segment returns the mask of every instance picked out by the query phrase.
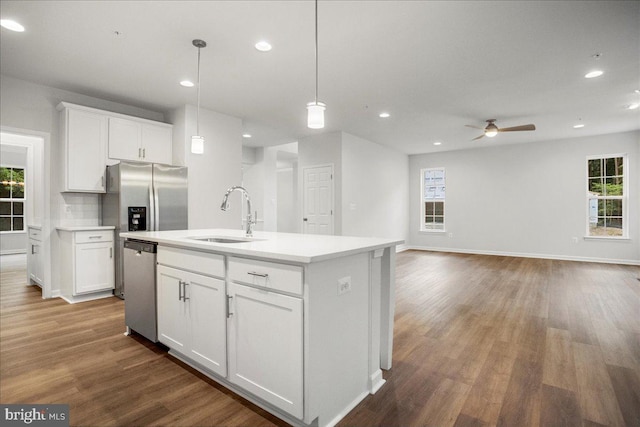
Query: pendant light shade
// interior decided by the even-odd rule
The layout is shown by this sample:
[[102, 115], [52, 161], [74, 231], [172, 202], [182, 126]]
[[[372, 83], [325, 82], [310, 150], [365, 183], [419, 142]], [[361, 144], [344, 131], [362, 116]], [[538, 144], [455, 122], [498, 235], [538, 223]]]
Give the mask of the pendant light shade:
[[326, 108], [325, 104], [321, 102], [311, 102], [307, 104], [308, 116], [308, 127], [312, 129], [319, 129], [324, 128], [324, 112]]
[[196, 154], [204, 154], [204, 137], [200, 135], [199, 128], [200, 99], [200, 49], [206, 47], [206, 42], [202, 40], [196, 39], [192, 41], [193, 45], [198, 48], [198, 55], [197, 78], [197, 119], [196, 126], [197, 126], [196, 133], [198, 134], [191, 137], [191, 153]]
[[323, 103], [318, 101], [318, 0], [315, 0], [315, 100], [307, 104], [308, 115], [307, 120], [307, 127], [313, 129], [320, 129], [324, 128], [324, 113], [326, 109], [326, 105]]
[[191, 137], [191, 152], [194, 154], [203, 154], [204, 152], [204, 137], [202, 136], [195, 135]]

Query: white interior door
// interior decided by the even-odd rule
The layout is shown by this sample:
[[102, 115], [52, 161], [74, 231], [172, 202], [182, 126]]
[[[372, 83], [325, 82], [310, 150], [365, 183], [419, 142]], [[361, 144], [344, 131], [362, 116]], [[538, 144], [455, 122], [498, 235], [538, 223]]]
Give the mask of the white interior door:
[[303, 233], [310, 234], [321, 234], [332, 235], [334, 231], [333, 216], [333, 165], [321, 166], [304, 168], [303, 177]]

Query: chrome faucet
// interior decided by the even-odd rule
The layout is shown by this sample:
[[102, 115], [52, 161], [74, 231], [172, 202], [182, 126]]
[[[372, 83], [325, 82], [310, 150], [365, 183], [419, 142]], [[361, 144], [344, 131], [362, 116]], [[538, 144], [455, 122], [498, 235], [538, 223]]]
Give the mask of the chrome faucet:
[[248, 213], [247, 212], [246, 227], [246, 237], [252, 237], [253, 233], [253, 227], [257, 220], [257, 210], [255, 214], [255, 219], [252, 215], [252, 208], [250, 198], [248, 193], [246, 189], [241, 186], [233, 186], [228, 189], [225, 194], [220, 208], [224, 211], [228, 210], [229, 206], [228, 198], [231, 193], [236, 190], [242, 192], [246, 198]]

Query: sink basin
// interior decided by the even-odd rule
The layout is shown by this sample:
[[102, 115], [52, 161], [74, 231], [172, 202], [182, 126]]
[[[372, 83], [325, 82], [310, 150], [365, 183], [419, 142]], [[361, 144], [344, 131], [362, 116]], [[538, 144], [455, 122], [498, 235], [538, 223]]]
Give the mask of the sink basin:
[[217, 243], [229, 244], [238, 243], [245, 243], [255, 241], [260, 241], [264, 239], [258, 239], [247, 237], [248, 238], [236, 237], [213, 237], [190, 237], [190, 239], [206, 242]]

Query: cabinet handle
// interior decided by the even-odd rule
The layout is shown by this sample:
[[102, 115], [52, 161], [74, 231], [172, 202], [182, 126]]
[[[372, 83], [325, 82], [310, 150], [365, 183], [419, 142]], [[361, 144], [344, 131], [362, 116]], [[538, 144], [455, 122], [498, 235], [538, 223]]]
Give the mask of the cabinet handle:
[[227, 295], [226, 307], [227, 313], [227, 318], [234, 314], [230, 312], [231, 305], [231, 300], [233, 297], [234, 296]]
[[142, 157], [141, 152], [141, 148], [138, 148], [138, 157], [140, 158]]
[[182, 299], [182, 283], [183, 283], [180, 279], [178, 289], [179, 293], [178, 291], [179, 297], [179, 301], [183, 300]]
[[113, 258], [113, 249], [114, 248], [110, 247], [110, 258]]
[[99, 235], [95, 236], [89, 236], [89, 239], [100, 239], [104, 237], [100, 235]]
[[190, 284], [186, 281], [181, 283], [183, 283], [183, 301], [185, 302], [191, 298], [187, 297], [186, 296], [186, 286]]
[[31, 247], [31, 253], [32, 255], [35, 254], [35, 245], [32, 244]]
[[266, 273], [248, 272], [247, 274], [258, 277], [268, 278], [268, 274]]
[[142, 151], [142, 155], [143, 159], [146, 158], [146, 148], [143, 148]]

